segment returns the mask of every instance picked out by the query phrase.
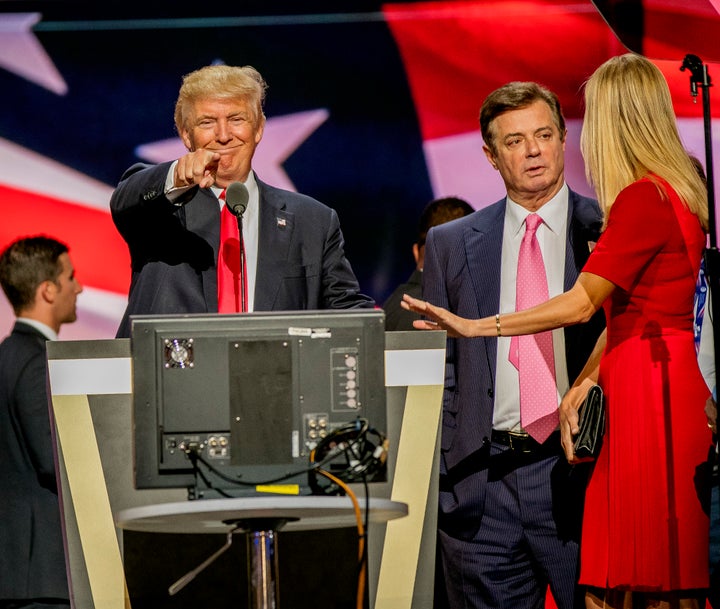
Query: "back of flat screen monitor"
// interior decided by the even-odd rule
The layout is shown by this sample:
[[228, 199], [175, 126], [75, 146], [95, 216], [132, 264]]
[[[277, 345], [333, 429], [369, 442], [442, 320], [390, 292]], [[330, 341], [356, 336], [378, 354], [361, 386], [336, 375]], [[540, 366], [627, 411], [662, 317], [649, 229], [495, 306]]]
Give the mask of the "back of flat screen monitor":
[[[378, 310], [352, 310], [228, 315], [134, 316], [132, 326], [133, 395], [135, 482], [137, 488], [188, 488], [192, 497], [252, 495], [265, 485], [294, 485], [301, 494], [330, 491], [328, 485], [319, 485], [310, 471], [313, 455], [327, 470], [341, 475], [363, 459], [369, 481], [384, 480], [382, 448], [386, 423], [384, 370], [384, 313]], [[349, 453], [339, 450], [337, 445], [354, 450]]]

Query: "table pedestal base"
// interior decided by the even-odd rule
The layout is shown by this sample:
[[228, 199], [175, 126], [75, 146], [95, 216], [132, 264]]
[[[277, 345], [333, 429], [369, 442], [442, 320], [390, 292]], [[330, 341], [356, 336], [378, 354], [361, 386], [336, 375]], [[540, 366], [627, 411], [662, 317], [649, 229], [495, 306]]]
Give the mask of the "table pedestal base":
[[247, 565], [248, 577], [249, 609], [279, 609], [279, 563], [277, 547], [277, 532], [290, 520], [296, 520], [285, 518], [252, 518], [233, 521], [225, 521], [225, 523], [236, 526], [238, 532], [242, 531], [246, 534], [247, 552]]
[[[247, 539], [250, 609], [278, 609], [278, 572], [277, 531], [286, 524], [295, 530], [343, 527], [357, 525], [356, 509], [348, 496], [260, 496], [255, 497], [212, 499], [205, 500], [158, 504], [126, 509], [116, 514], [117, 527], [129, 530], [169, 533], [195, 533], [224, 532], [228, 539], [224, 547], [170, 588], [177, 591], [229, 547], [235, 534], [244, 533]], [[367, 517], [369, 522], [382, 523], [408, 515], [408, 504], [377, 498], [368, 498], [367, 503]]]
[[252, 531], [247, 533], [249, 600], [249, 606], [255, 609], [278, 609], [279, 603], [278, 559], [276, 541], [276, 532], [272, 530]]

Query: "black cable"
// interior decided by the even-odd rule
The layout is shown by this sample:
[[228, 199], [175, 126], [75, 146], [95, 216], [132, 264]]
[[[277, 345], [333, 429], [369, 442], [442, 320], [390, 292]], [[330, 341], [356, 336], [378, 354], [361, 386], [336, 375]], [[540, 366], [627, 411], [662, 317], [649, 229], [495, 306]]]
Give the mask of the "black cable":
[[203, 459], [194, 451], [188, 451], [186, 454], [192, 465], [193, 469], [193, 473], [196, 481], [194, 486], [195, 490], [195, 495], [199, 496], [199, 486], [197, 482], [198, 475], [205, 484], [206, 489], [216, 491], [222, 496], [229, 498], [232, 497], [223, 490], [218, 488], [216, 489], [198, 466], [198, 461]]
[[[366, 482], [384, 469], [387, 452], [387, 440], [383, 434], [371, 427], [366, 419], [359, 418], [352, 422], [344, 425], [334, 430], [321, 440], [312, 452], [310, 456], [311, 463], [315, 462], [317, 456], [321, 457], [323, 464], [345, 456], [345, 467], [340, 471], [335, 471], [335, 475], [345, 482]], [[314, 494], [334, 494], [341, 493], [342, 489], [332, 483], [323, 487], [312, 469], [309, 473], [309, 484]], [[377, 444], [370, 441], [369, 435], [377, 436]]]
[[[255, 481], [240, 480], [227, 475], [201, 456], [197, 448], [184, 451], [191, 464], [195, 478], [200, 477], [207, 487], [226, 497], [231, 497], [221, 489], [215, 487], [200, 468], [199, 463], [216, 476], [224, 481], [240, 487], [252, 487], [272, 484], [303, 475], [308, 475], [314, 491], [320, 490], [322, 494], [328, 494], [327, 490], [319, 487], [315, 473], [333, 461], [344, 456], [346, 460], [345, 471], [337, 473], [340, 478], [348, 482], [365, 481], [369, 473], [375, 474], [375, 465], [384, 466], [386, 447], [386, 438], [371, 427], [366, 419], [356, 419], [355, 421], [344, 425], [328, 434], [311, 453], [311, 467], [288, 472], [275, 478]], [[338, 444], [323, 455], [320, 461], [315, 461], [314, 457], [320, 449], [324, 449], [339, 438]], [[378, 445], [372, 444], [367, 438], [368, 432], [378, 436]], [[374, 456], [378, 446], [383, 446], [383, 456], [379, 459]]]
[[365, 542], [363, 556], [362, 556], [360, 568], [362, 568], [364, 563], [367, 568], [368, 560], [368, 545], [367, 540], [370, 509], [370, 496], [367, 479], [363, 478], [363, 483], [365, 494], [365, 505], [364, 530]]

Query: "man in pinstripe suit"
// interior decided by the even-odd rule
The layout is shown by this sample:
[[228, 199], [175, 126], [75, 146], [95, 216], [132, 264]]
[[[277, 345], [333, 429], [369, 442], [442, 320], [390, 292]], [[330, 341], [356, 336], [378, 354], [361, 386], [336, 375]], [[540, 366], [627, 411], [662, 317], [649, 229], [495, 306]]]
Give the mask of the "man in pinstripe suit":
[[[543, 608], [548, 585], [559, 609], [582, 607], [582, 596], [577, 590], [580, 525], [588, 465], [570, 466], [562, 456], [558, 430], [540, 445], [520, 426], [518, 370], [508, 361], [510, 338], [488, 339], [449, 339], [443, 413], [440, 483], [439, 541], [449, 606], [453, 609], [511, 607], [515, 609]], [[507, 197], [470, 215], [431, 229], [427, 238], [422, 297], [463, 317], [478, 318], [515, 309], [515, 284], [519, 249], [528, 213], [536, 213], [543, 219], [537, 235], [547, 272], [550, 297], [571, 287], [601, 230], [602, 216], [596, 201], [571, 192], [564, 181], [565, 124], [556, 95], [537, 84], [512, 82], [491, 93], [481, 107], [480, 121], [486, 156], [505, 182]], [[587, 324], [553, 332], [558, 401], [581, 370], [603, 326], [602, 314]]]

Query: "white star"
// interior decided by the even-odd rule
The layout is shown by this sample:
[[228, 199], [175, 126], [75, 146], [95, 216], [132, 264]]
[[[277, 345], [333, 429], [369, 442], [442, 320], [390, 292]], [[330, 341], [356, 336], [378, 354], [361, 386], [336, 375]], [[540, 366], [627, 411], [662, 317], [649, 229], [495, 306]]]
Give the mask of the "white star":
[[[295, 187], [282, 167], [283, 162], [330, 116], [326, 109], [318, 109], [268, 119], [264, 131], [263, 138], [256, 151], [253, 161], [253, 168], [263, 180], [274, 186], [295, 192]], [[182, 142], [178, 137], [138, 146], [135, 151], [138, 157], [153, 163], [157, 163], [177, 159], [187, 152]]]
[[114, 188], [52, 159], [0, 137], [0, 184], [74, 203], [105, 210], [109, 210], [109, 200]]
[[42, 19], [39, 13], [8, 13], [0, 15], [0, 66], [59, 95], [65, 95], [68, 90], [68, 86], [35, 36], [30, 29]]
[[[33, 193], [49, 197], [68, 204], [67, 211], [70, 215], [75, 205], [108, 211], [108, 204], [113, 188], [65, 165], [0, 137], [0, 185], [27, 192], [27, 206], [33, 206]], [[119, 294], [84, 284], [84, 290], [78, 299], [78, 321], [63, 328], [62, 337], [67, 339], [113, 338], [127, 302], [126, 294]], [[0, 298], [0, 335], [6, 335], [15, 320], [12, 310], [5, 299]], [[11, 218], [14, 210], [3, 199], [0, 203], [0, 215]], [[16, 237], [2, 230], [0, 236], [3, 240], [8, 242]], [[28, 225], [27, 234], [43, 231]], [[118, 272], [117, 268], [107, 272]]]

